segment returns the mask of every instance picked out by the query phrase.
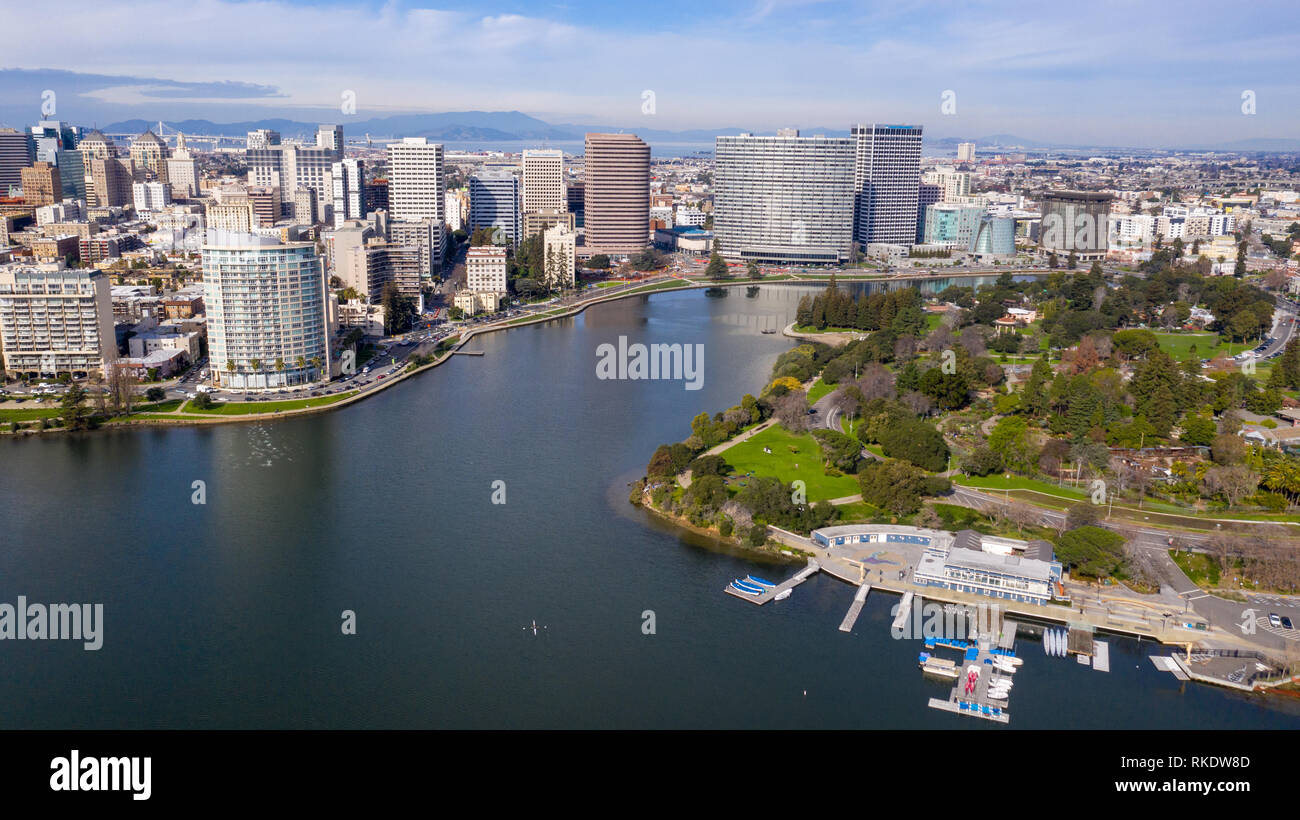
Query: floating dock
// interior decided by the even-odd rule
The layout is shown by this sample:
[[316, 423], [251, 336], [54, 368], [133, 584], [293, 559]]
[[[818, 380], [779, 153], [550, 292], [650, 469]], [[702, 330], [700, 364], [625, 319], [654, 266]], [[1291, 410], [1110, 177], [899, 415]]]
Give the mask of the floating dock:
[[1179, 681], [1187, 681], [1191, 679], [1189, 677], [1170, 656], [1149, 656], [1149, 659], [1156, 668], [1162, 671], [1171, 672]]
[[1109, 672], [1109, 647], [1107, 642], [1101, 641], [1094, 641], [1094, 645], [1093, 668], [1098, 671]]
[[1070, 625], [1067, 640], [1067, 654], [1091, 657], [1094, 653], [1094, 639], [1092, 630], [1087, 628], [1081, 628], [1075, 625]]
[[1002, 628], [999, 638], [998, 647], [1007, 651], [1013, 650], [1019, 625], [1016, 621], [1012, 621], [1007, 619], [1003, 619]]
[[864, 605], [871, 588], [869, 584], [860, 585], [848, 612], [838, 629], [843, 632], [851, 632], [852, 629]]
[[789, 579], [769, 589], [760, 595], [749, 595], [735, 589], [730, 584], [723, 590], [733, 596], [758, 605], [762, 605], [773, 599], [783, 592], [797, 586], [821, 569], [819, 562], [810, 559], [807, 566]]
[[481, 356], [485, 356], [485, 351], [477, 351], [457, 350], [452, 352], [456, 355]]
[[912, 611], [913, 607], [919, 605], [918, 597], [912, 591], [905, 592], [899, 604], [891, 629], [896, 633], [904, 629]]

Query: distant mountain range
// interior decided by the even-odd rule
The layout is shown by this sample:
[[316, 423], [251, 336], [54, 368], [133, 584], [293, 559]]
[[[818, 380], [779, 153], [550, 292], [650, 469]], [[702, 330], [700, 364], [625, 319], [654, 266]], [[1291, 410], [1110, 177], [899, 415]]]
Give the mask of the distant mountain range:
[[[742, 133], [771, 134], [776, 132], [733, 127], [710, 129], [667, 130], [644, 127], [643, 123], [618, 125], [600, 124], [552, 124], [521, 112], [464, 111], [429, 114], [408, 114], [358, 120], [341, 115], [331, 121], [344, 126], [346, 135], [353, 139], [368, 134], [371, 138], [420, 137], [448, 141], [516, 142], [534, 140], [581, 141], [587, 132], [631, 132], [652, 143], [710, 143], [717, 135], [733, 135]], [[227, 123], [217, 123], [202, 119], [163, 122], [168, 129], [192, 134], [238, 137], [256, 129], [273, 129], [287, 138], [312, 139], [319, 123], [279, 119], [268, 119]], [[926, 137], [927, 149], [955, 149], [960, 142], [974, 142], [981, 151], [993, 148], [1012, 149], [1113, 150], [1123, 146], [1071, 145], [1047, 142], [1008, 134], [996, 134], [980, 137]], [[1232, 152], [1300, 152], [1300, 139], [1278, 138], [1253, 138], [1215, 145], [1192, 144], [1176, 150], [1210, 150]], [[137, 133], [156, 128], [157, 122], [133, 119], [104, 125], [100, 130], [112, 134]], [[844, 137], [850, 135], [848, 129], [803, 128], [800, 133]]]

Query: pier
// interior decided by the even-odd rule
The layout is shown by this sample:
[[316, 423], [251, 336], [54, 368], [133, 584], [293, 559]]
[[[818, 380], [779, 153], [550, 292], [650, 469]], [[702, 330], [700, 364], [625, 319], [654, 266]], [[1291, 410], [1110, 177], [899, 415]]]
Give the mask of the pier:
[[454, 355], [481, 356], [485, 356], [485, 351], [478, 351], [458, 350], [453, 351]]
[[859, 588], [849, 609], [838, 630], [850, 633], [864, 605], [871, 588], [869, 584], [863, 584]]

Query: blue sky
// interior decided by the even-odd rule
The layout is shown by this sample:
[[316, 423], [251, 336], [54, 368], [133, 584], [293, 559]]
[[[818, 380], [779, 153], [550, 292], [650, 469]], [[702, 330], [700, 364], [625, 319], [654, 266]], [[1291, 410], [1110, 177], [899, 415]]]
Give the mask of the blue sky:
[[[56, 38], [15, 37], [0, 58], [0, 69], [58, 69], [69, 74], [0, 74], [0, 120], [12, 125], [35, 119], [41, 103], [31, 84], [49, 82], [58, 95], [60, 116], [77, 122], [194, 117], [231, 121], [267, 115], [311, 120], [336, 109], [343, 91], [354, 91], [361, 118], [408, 111], [519, 110], [552, 122], [600, 123], [661, 128], [842, 128], [859, 121], [920, 122], [935, 137], [1006, 133], [1061, 143], [1140, 145], [1209, 144], [1247, 138], [1300, 138], [1300, 19], [1291, 3], [1125, 2], [826, 2], [806, 0], [606, 2], [356, 3], [308, 3], [291, 0], [138, 0], [127, 7], [95, 0], [60, 0]], [[1, 0], [13, 28], [50, 31], [47, 6]], [[1243, 115], [1241, 94], [1254, 91], [1256, 114]], [[655, 113], [641, 111], [646, 89], [655, 93]], [[956, 113], [944, 113], [940, 104], [950, 90]]]

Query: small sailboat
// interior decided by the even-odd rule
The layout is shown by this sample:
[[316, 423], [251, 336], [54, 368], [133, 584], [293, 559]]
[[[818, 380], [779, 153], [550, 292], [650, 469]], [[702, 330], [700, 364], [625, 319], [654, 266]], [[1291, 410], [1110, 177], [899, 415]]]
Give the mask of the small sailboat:
[[792, 589], [786, 589], [781, 592], [775, 596], [774, 600], [784, 600], [790, 597], [792, 593]]

